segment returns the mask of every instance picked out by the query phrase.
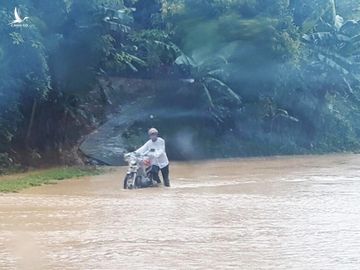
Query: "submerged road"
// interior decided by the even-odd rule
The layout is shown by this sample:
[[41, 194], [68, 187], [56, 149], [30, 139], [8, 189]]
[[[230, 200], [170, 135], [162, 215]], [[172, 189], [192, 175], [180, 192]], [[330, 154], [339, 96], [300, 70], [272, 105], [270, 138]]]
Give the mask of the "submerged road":
[[0, 195], [0, 269], [201, 269], [360, 269], [360, 155], [332, 155], [328, 156], [288, 157], [265, 159], [247, 159], [171, 164], [172, 189], [159, 188], [131, 191], [125, 191], [121, 189], [125, 168], [119, 168], [105, 175], [65, 181], [58, 184], [29, 189], [19, 194]]

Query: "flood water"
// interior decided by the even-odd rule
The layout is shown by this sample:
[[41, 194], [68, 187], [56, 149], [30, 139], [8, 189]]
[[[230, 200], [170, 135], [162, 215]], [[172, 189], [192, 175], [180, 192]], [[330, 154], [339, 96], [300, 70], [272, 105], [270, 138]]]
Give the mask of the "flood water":
[[126, 168], [121, 168], [105, 175], [61, 182], [59, 184], [30, 189], [18, 194], [0, 195], [0, 269], [360, 269], [360, 155], [334, 155], [319, 157], [289, 157], [262, 159], [211, 161], [190, 164], [184, 163], [171, 164], [172, 189], [161, 188], [131, 191], [123, 191], [120, 185]]

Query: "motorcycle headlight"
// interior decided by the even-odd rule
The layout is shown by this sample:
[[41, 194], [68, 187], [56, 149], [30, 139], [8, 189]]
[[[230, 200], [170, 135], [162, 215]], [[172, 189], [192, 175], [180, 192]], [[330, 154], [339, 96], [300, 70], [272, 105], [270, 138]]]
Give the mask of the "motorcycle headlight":
[[129, 163], [133, 166], [137, 165], [137, 162], [133, 160], [134, 161], [132, 161]]

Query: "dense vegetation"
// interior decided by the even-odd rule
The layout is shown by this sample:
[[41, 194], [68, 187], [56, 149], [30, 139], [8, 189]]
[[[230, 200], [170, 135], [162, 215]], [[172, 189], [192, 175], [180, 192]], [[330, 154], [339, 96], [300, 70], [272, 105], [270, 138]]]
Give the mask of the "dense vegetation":
[[[185, 110], [200, 109], [211, 115], [204, 142], [234, 154], [256, 154], [301, 153], [353, 150], [359, 149], [360, 123], [359, 85], [360, 41], [360, 4], [354, 0], [197, 0], [54, 0], [50, 1], [30, 0], [4, 0], [0, 8], [0, 167], [20, 163], [59, 161], [66, 151], [76, 146], [79, 138], [97, 126], [102, 120], [111, 102], [102, 87], [95, 87], [100, 80], [111, 76], [154, 79], [165, 78], [182, 81], [186, 86], [167, 94], [158, 102], [173, 103]], [[30, 18], [20, 25], [10, 25], [16, 5], [21, 16]], [[215, 140], [223, 137], [227, 145], [219, 145]]]

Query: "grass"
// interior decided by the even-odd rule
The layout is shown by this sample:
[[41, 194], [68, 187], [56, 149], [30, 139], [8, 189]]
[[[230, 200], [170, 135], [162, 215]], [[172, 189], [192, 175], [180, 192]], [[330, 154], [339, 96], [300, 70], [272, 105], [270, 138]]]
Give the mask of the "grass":
[[62, 168], [56, 168], [40, 171], [28, 173], [24, 175], [19, 175], [18, 177], [10, 176], [0, 179], [0, 193], [14, 193], [30, 187], [39, 186], [46, 184], [54, 184], [61, 180], [68, 179], [76, 178], [86, 176], [99, 175], [102, 171], [93, 167], [64, 167]]

